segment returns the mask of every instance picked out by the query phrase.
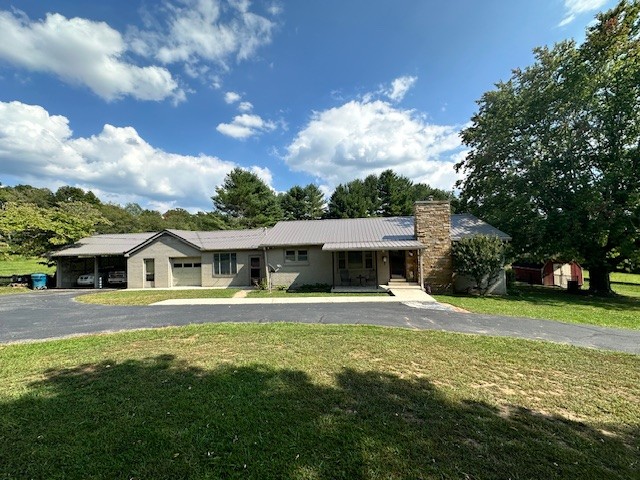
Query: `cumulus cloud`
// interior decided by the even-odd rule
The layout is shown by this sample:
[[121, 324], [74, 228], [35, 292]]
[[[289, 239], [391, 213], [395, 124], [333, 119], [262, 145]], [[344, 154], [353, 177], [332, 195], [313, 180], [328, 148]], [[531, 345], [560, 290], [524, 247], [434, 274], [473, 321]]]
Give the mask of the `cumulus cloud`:
[[[105, 125], [99, 134], [88, 137], [74, 137], [67, 118], [59, 115], [52, 115], [40, 106], [13, 102], [0, 102], [0, 173], [36, 185], [53, 185], [70, 184], [108, 193], [110, 199], [123, 202], [136, 201], [146, 205], [179, 206], [192, 209], [210, 207], [210, 196], [216, 186], [222, 184], [225, 175], [238, 165], [209, 155], [192, 156], [170, 153], [154, 147], [145, 141], [134, 128]], [[268, 169], [260, 170], [261, 179], [271, 178]]]
[[231, 91], [225, 93], [224, 99], [227, 104], [232, 104], [239, 101], [241, 97], [238, 93]]
[[248, 112], [252, 110], [253, 109], [253, 105], [252, 103], [247, 101], [244, 101], [239, 104], [238, 109], [242, 112]]
[[[234, 58], [239, 61], [248, 59], [254, 55], [260, 47], [271, 42], [276, 23], [272, 18], [250, 11], [250, 2], [237, 0], [183, 0], [178, 4], [164, 4], [165, 21], [148, 21], [148, 29], [142, 30], [131, 28], [129, 35], [136, 52], [142, 55], [150, 56], [166, 64], [180, 62], [191, 64], [202, 62], [212, 62], [227, 68], [229, 59]], [[268, 13], [273, 16], [279, 14], [279, 10], [269, 8]]]
[[246, 114], [236, 115], [231, 123], [221, 123], [216, 127], [217, 131], [227, 136], [238, 139], [244, 139], [275, 130], [277, 126], [275, 122], [270, 121], [266, 121], [256, 114]]
[[574, 21], [577, 15], [597, 10], [601, 8], [606, 4], [608, 0], [564, 0], [564, 4], [566, 12], [565, 17], [559, 24], [560, 27], [564, 26]]
[[371, 173], [378, 174], [389, 168], [416, 181], [423, 182], [435, 187], [451, 189], [457, 178], [452, 166], [462, 150], [458, 126], [437, 125], [429, 124], [412, 110], [403, 110], [395, 108], [387, 102], [377, 101], [350, 101], [342, 106], [315, 113], [310, 121], [287, 147], [284, 160], [292, 170], [305, 172], [318, 178], [320, 182], [332, 187], [349, 179], [362, 178]]
[[406, 94], [413, 86], [417, 82], [417, 77], [413, 76], [404, 76], [396, 79], [392, 81], [391, 87], [385, 91], [388, 98], [395, 102], [398, 102], [402, 100]]
[[0, 11], [0, 59], [27, 70], [52, 73], [68, 83], [84, 85], [106, 100], [113, 100], [125, 96], [130, 96], [140, 100], [161, 100], [170, 97], [177, 101], [184, 99], [184, 93], [166, 68], [155, 66], [138, 67], [124, 59], [128, 48], [120, 33], [105, 23], [79, 18], [68, 19], [60, 14], [48, 14], [42, 21], [31, 21], [24, 13]]

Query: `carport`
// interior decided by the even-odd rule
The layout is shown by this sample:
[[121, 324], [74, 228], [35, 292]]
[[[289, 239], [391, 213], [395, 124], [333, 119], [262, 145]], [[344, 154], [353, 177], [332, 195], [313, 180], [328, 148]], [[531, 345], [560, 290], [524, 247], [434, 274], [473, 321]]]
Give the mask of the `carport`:
[[154, 235], [156, 233], [140, 233], [136, 234], [106, 234], [85, 238], [73, 245], [51, 254], [51, 258], [57, 261], [56, 288], [77, 288], [77, 278], [84, 274], [93, 274], [95, 279], [94, 288], [99, 288], [103, 285], [106, 286], [106, 278], [109, 271], [127, 271], [127, 260], [125, 254], [130, 250]]

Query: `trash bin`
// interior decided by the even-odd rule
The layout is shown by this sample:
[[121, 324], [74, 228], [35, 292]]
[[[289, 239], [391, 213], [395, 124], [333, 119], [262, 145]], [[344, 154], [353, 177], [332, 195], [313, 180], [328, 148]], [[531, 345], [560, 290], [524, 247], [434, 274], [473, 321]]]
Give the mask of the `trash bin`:
[[42, 273], [33, 273], [35, 274], [31, 274], [32, 285], [32, 289], [36, 290], [40, 290], [48, 288], [47, 287], [47, 275]]

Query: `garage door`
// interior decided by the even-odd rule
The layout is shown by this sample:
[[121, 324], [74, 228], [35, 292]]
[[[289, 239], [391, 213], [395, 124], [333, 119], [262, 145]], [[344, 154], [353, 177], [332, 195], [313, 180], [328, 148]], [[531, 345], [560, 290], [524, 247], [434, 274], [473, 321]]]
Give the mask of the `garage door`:
[[201, 258], [197, 257], [191, 258], [180, 258], [172, 259], [172, 266], [173, 286], [201, 286], [202, 282], [201, 278]]

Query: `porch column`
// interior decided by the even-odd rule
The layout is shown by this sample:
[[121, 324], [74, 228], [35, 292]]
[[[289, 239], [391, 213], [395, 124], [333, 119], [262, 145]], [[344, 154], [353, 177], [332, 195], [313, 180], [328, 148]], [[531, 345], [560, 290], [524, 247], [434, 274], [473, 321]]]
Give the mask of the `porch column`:
[[98, 258], [96, 255], [94, 258], [94, 288], [98, 290], [99, 284], [99, 265]]
[[335, 288], [335, 252], [332, 251], [332, 288]]
[[420, 287], [423, 291], [424, 289], [423, 266], [423, 260], [422, 249], [418, 249], [418, 257], [419, 273], [418, 275]]

